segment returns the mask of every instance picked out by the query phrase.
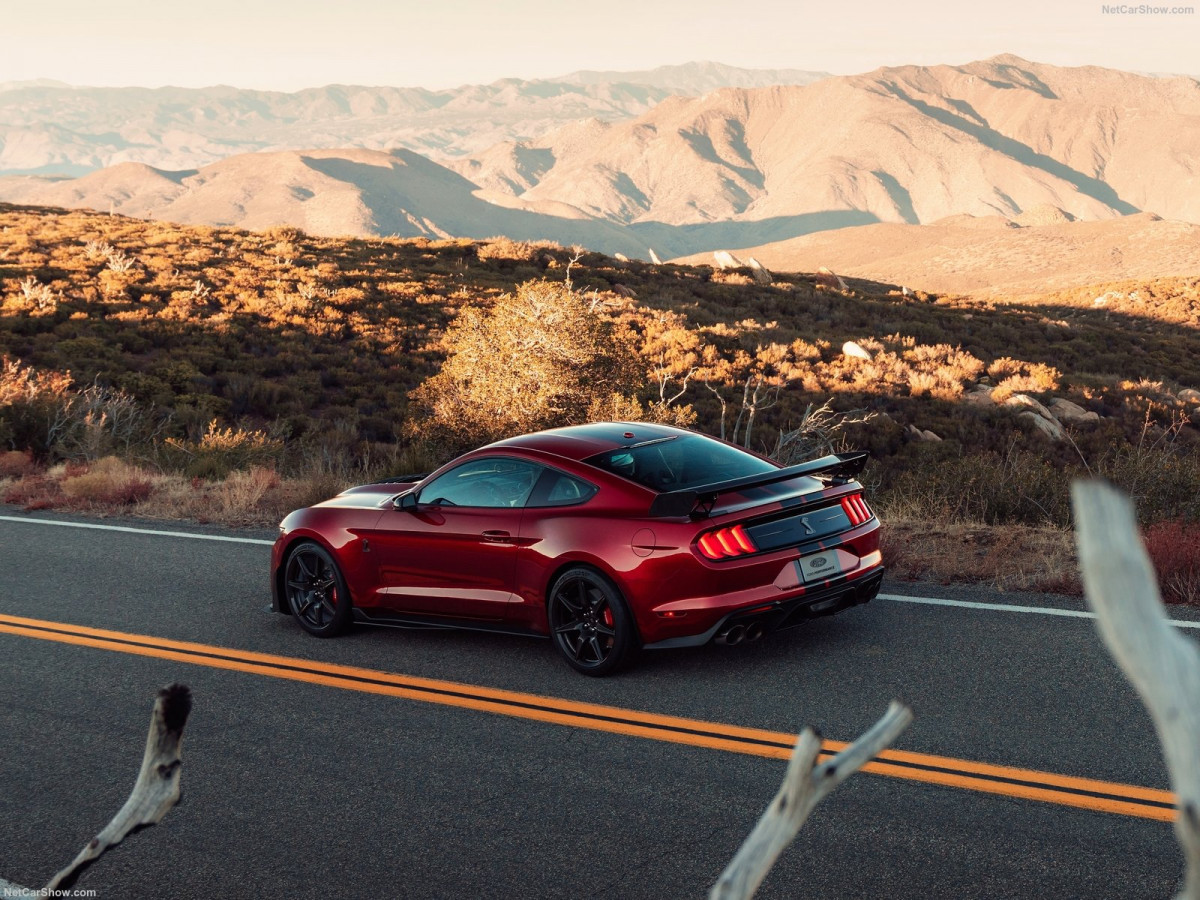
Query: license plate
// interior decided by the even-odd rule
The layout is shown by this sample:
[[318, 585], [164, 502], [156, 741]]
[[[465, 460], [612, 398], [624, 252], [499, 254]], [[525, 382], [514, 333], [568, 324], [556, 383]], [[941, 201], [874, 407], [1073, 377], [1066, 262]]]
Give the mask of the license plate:
[[840, 574], [842, 570], [838, 553], [834, 550], [807, 556], [796, 560], [796, 565], [802, 582], [809, 582], [826, 579]]

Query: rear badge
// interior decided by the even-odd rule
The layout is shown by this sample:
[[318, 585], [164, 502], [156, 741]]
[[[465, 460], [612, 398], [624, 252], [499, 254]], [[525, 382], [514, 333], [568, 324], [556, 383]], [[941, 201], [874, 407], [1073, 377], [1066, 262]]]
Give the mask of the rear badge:
[[825, 579], [840, 574], [843, 570], [836, 550], [831, 550], [826, 552], [804, 557], [795, 561], [802, 582], [810, 582]]

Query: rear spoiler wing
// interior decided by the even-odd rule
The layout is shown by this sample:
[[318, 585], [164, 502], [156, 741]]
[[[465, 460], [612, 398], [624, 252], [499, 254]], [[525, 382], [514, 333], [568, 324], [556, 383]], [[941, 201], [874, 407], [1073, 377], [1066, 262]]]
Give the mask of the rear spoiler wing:
[[779, 469], [772, 472], [719, 482], [688, 489], [663, 493], [656, 496], [651, 505], [649, 515], [656, 518], [675, 518], [691, 515], [698, 504], [712, 504], [720, 494], [783, 482], [801, 476], [813, 476], [833, 484], [843, 484], [854, 479], [863, 470], [870, 455], [865, 450], [847, 453], [832, 454], [800, 464]]

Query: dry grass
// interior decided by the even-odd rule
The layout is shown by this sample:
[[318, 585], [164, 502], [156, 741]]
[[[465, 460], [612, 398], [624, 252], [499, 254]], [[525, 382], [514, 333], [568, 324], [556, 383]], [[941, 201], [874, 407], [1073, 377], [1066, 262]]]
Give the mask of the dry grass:
[[115, 457], [105, 457], [78, 474], [66, 475], [66, 468], [62, 469], [65, 475], [59, 483], [60, 491], [72, 507], [85, 509], [96, 507], [103, 509], [114, 506], [121, 507], [134, 505], [147, 499], [153, 491], [151, 476], [139, 469]]
[[1003, 590], [1040, 591], [1078, 595], [1082, 591], [1072, 534], [1069, 530], [1049, 527], [1013, 526], [992, 526], [973, 524], [932, 525], [924, 520], [885, 520], [880, 541], [890, 576], [898, 579], [939, 583], [982, 583]]
[[1145, 535], [1146, 546], [1159, 578], [1164, 600], [1169, 603], [1183, 603], [1200, 606], [1200, 524], [1174, 520], [1154, 524], [1147, 529]]
[[359, 480], [326, 473], [315, 473], [303, 477], [281, 478], [272, 468], [256, 466], [246, 471], [235, 471], [220, 481], [149, 470], [110, 456], [93, 463], [73, 462], [0, 476], [0, 502], [18, 506], [27, 511], [58, 509], [100, 516], [130, 516], [168, 520], [186, 520], [235, 526], [274, 526], [289, 512], [328, 498]]

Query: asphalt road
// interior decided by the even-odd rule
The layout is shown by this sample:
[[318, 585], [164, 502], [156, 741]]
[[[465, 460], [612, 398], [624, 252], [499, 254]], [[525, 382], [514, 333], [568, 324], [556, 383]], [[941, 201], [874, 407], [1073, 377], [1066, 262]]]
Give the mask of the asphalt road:
[[[196, 704], [184, 738], [183, 801], [161, 825], [134, 836], [85, 874], [79, 884], [105, 897], [683, 898], [704, 896], [778, 787], [785, 765], [779, 760], [34, 638], [1, 633], [0, 649], [0, 876], [35, 888], [47, 882], [122, 805], [137, 772], [154, 691], [174, 679], [192, 686]], [[630, 672], [600, 681], [576, 675], [557, 659], [547, 641], [484, 634], [360, 629], [334, 641], [312, 639], [287, 617], [268, 613], [267, 546], [0, 521], [0, 614], [254, 651], [795, 734], [809, 723], [829, 739], [850, 740], [876, 720], [894, 696], [911, 703], [917, 719], [895, 746], [904, 750], [1163, 789], [1168, 782], [1150, 720], [1085, 619], [883, 601], [748, 646], [646, 653]], [[1183, 863], [1169, 823], [860, 772], [822, 804], [763, 885], [759, 897], [1166, 897], [1176, 888]], [[891, 583], [885, 592], [1079, 609], [1078, 601]], [[143, 522], [144, 526], [271, 539], [272, 535]]]

